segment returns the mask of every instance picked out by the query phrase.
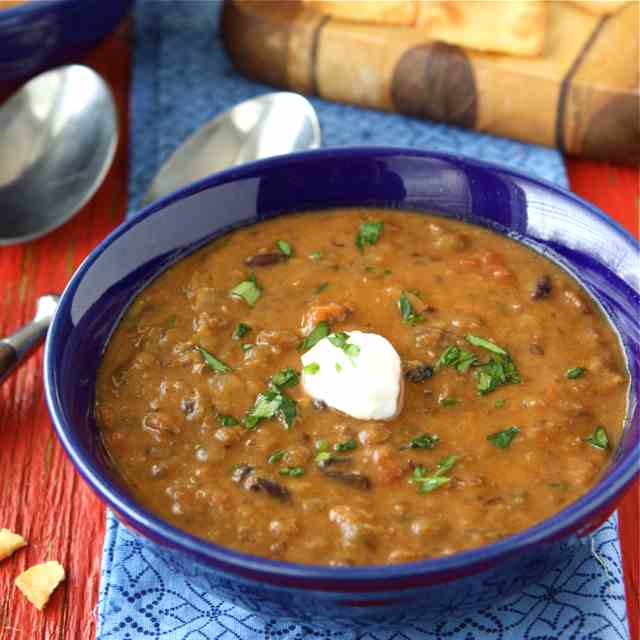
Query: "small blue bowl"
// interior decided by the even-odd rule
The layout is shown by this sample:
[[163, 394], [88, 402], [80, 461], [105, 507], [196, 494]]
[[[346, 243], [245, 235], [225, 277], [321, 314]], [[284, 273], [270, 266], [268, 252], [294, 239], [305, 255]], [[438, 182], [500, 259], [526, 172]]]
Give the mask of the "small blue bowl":
[[13, 88], [18, 81], [23, 80], [43, 70], [65, 62], [85, 52], [107, 35], [111, 33], [130, 9], [135, 0], [29, 0], [23, 4], [7, 9], [0, 9], [0, 90]]
[[[638, 244], [623, 228], [585, 201], [553, 185], [510, 170], [448, 155], [394, 148], [347, 148], [315, 151], [260, 161], [211, 176], [161, 200], [118, 228], [87, 257], [66, 288], [46, 342], [45, 364], [47, 402], [59, 438], [77, 470], [124, 523], [157, 545], [157, 551], [176, 572], [188, 575], [191, 582], [247, 608], [272, 617], [347, 625], [433, 619], [456, 610], [492, 604], [541, 577], [612, 513], [624, 490], [636, 475], [640, 444], [640, 414], [637, 397], [640, 368], [640, 338], [637, 316], [640, 300], [637, 279]], [[134, 296], [170, 265], [229, 229], [296, 211], [344, 206], [380, 206], [433, 212], [478, 223], [518, 239], [551, 258], [575, 275], [600, 303], [620, 334], [632, 377], [629, 413], [622, 441], [604, 478], [585, 496], [538, 525], [496, 543], [447, 557], [393, 566], [340, 568], [284, 563], [244, 554], [199, 539], [166, 523], [136, 503], [111, 468], [101, 446], [93, 412], [96, 372], [109, 337]]]

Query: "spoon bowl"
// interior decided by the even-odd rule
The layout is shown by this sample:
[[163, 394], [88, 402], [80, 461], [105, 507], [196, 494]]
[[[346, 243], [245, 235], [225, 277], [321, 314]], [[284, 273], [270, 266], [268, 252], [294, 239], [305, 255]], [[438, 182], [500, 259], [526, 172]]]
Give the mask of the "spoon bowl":
[[55, 229], [74, 216], [93, 195], [102, 182], [113, 160], [118, 140], [117, 114], [110, 88], [99, 75], [86, 66], [70, 65], [46, 72], [29, 81], [0, 107], [0, 245], [8, 245], [33, 240]]
[[298, 151], [319, 148], [321, 140], [320, 127], [316, 113], [311, 104], [301, 95], [288, 92], [275, 92], [256, 97], [238, 104], [208, 122], [194, 133], [172, 154], [159, 171], [142, 201], [145, 206], [185, 185], [227, 168], [252, 161]]

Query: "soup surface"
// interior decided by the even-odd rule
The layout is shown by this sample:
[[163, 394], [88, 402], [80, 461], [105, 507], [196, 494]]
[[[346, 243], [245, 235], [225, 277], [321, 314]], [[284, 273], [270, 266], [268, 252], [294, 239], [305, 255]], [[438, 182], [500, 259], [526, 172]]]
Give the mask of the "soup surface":
[[[626, 408], [628, 378], [618, 339], [597, 306], [568, 274], [529, 249], [480, 227], [426, 215], [369, 209], [352, 209], [287, 216], [233, 232], [177, 264], [148, 286], [130, 306], [108, 345], [98, 377], [96, 412], [106, 450], [136, 500], [164, 519], [203, 538], [253, 554], [297, 562], [336, 565], [397, 563], [444, 555], [489, 543], [540, 522], [586, 492], [601, 476], [620, 437]], [[301, 364], [301, 355], [322, 346], [347, 368], [343, 396], [357, 400], [369, 382], [358, 383], [358, 362], [366, 362], [367, 342], [355, 347], [355, 330], [385, 337], [399, 356], [400, 394], [382, 389], [398, 408], [391, 419], [358, 419], [306, 394], [313, 376], [326, 375], [328, 394], [339, 391], [340, 370], [328, 372], [326, 361]], [[393, 375], [388, 368], [373, 378], [373, 383]]]

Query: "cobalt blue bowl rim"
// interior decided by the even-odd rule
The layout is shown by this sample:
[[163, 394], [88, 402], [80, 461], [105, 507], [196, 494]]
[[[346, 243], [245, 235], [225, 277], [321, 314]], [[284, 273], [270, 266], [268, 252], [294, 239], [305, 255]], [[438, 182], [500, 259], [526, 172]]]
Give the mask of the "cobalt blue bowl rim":
[[22, 14], [26, 14], [47, 9], [59, 5], [70, 4], [75, 1], [76, 3], [80, 0], [41, 0], [37, 3], [27, 2], [7, 9], [3, 9], [0, 15], [1, 18], [6, 18]]
[[[47, 337], [44, 360], [46, 400], [57, 436], [76, 469], [103, 501], [137, 528], [152, 533], [155, 540], [229, 569], [282, 578], [295, 578], [302, 582], [319, 580], [347, 586], [352, 583], [432, 577], [460, 572], [505, 558], [533, 545], [568, 535], [573, 527], [604, 510], [633, 480], [640, 472], [634, 468], [634, 461], [640, 454], [640, 439], [636, 439], [631, 452], [612, 469], [611, 473], [580, 499], [570, 504], [557, 514], [526, 530], [494, 543], [444, 557], [388, 566], [332, 567], [282, 562], [243, 553], [201, 539], [171, 525], [141, 507], [94, 468], [90, 457], [70, 434], [72, 430], [63, 417], [53, 364], [62, 345], [58, 335], [61, 327], [58, 321], [69, 309], [70, 303], [85, 273], [109, 245], [145, 219], [171, 204], [204, 190], [268, 170], [293, 163], [360, 158], [388, 158], [398, 156], [444, 161], [455, 165], [473, 167], [523, 180], [571, 201], [589, 214], [598, 218], [635, 247], [639, 244], [625, 228], [591, 203], [549, 181], [506, 167], [451, 154], [399, 147], [377, 146], [357, 146], [311, 150], [257, 161], [222, 171], [177, 190], [144, 208], [117, 227], [82, 262], [62, 294], [59, 307]], [[631, 393], [637, 390], [638, 381], [632, 380]]]

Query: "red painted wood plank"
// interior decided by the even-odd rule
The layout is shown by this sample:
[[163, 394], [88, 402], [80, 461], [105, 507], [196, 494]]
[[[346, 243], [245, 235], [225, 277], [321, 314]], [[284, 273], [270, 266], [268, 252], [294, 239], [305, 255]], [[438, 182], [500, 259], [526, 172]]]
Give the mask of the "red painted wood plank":
[[[104, 531], [104, 508], [74, 470], [54, 436], [44, 401], [42, 374], [42, 352], [42, 348], [0, 390], [0, 525], [22, 533], [30, 544], [0, 565], [0, 639], [5, 640], [88, 640], [95, 637], [95, 617]], [[4, 290], [0, 305], [0, 335], [5, 335], [27, 321], [33, 312], [37, 296], [49, 291], [60, 291], [83, 258], [125, 215], [127, 191], [128, 100], [130, 76], [128, 30], [126, 25], [81, 61], [93, 67], [107, 79], [116, 97], [122, 134], [114, 165], [100, 190], [77, 217], [49, 236], [31, 244], [1, 249], [0, 254], [0, 281]], [[57, 559], [66, 567], [67, 579], [54, 595], [46, 610], [40, 614], [15, 588], [12, 583], [18, 573], [31, 565], [49, 559]]]
[[[638, 238], [639, 232], [640, 210], [640, 171], [636, 168], [618, 166], [575, 159], [568, 159], [567, 164], [571, 188], [579, 195], [591, 201], [620, 222]], [[640, 640], [640, 480], [637, 480], [628, 491], [619, 507], [621, 541], [631, 640]]]

